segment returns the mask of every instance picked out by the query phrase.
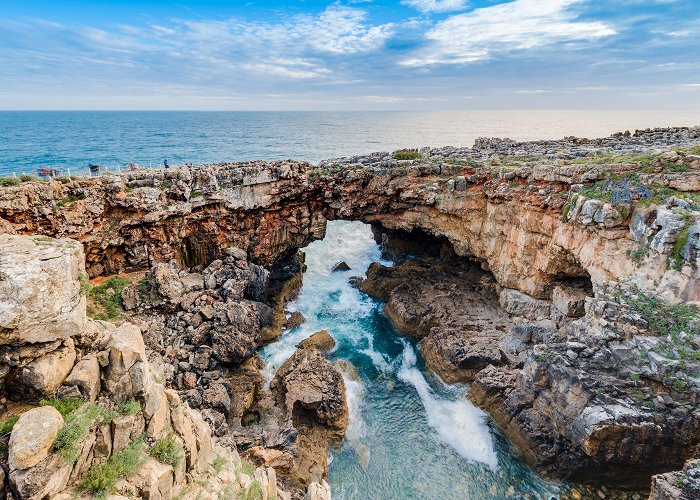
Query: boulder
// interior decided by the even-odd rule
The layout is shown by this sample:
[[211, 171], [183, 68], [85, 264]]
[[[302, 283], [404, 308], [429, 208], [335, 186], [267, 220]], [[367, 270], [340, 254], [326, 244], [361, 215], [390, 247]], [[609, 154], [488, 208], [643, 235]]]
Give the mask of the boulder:
[[300, 342], [296, 347], [300, 349], [314, 348], [320, 351], [325, 352], [331, 351], [335, 347], [336, 343], [334, 339], [327, 330], [321, 330]]
[[347, 271], [351, 270], [350, 266], [346, 263], [346, 262], [342, 261], [335, 264], [332, 269], [332, 272]]
[[303, 418], [311, 418], [316, 422], [334, 431], [338, 438], [342, 438], [347, 427], [349, 416], [344, 383], [342, 376], [323, 356], [317, 349], [298, 349], [280, 368], [275, 375], [274, 384], [275, 388], [283, 397], [288, 419]]
[[28, 411], [21, 415], [13, 428], [8, 445], [9, 449], [8, 462], [11, 470], [22, 469], [27, 469], [34, 466], [47, 457], [51, 450], [59, 430], [63, 427], [64, 423], [62, 416], [56, 409], [50, 406], [43, 406]]
[[585, 305], [586, 293], [582, 288], [576, 287], [558, 285], [554, 287], [552, 294], [552, 302], [556, 309], [564, 315], [570, 317], [577, 318], [585, 315]]
[[66, 387], [76, 387], [81, 397], [88, 401], [95, 401], [100, 391], [100, 366], [96, 356], [93, 354], [89, 354], [80, 360], [75, 366], [63, 383]]
[[499, 295], [499, 301], [504, 310], [513, 315], [520, 316], [535, 320], [544, 319], [549, 317], [551, 309], [551, 305], [548, 301], [536, 298], [514, 289], [502, 289]]
[[133, 476], [128, 479], [129, 483], [133, 485], [140, 493], [139, 497], [148, 500], [163, 500], [171, 498], [171, 494], [174, 484], [174, 472], [172, 466], [158, 462], [155, 458], [149, 457], [139, 471]]
[[76, 355], [72, 340], [69, 337], [62, 346], [54, 351], [34, 360], [19, 370], [17, 380], [32, 392], [42, 395], [49, 395], [54, 393], [63, 382], [72, 370]]
[[301, 325], [307, 320], [303, 315], [303, 314], [297, 311], [293, 311], [287, 319], [286, 318], [285, 326], [287, 329], [291, 329]]
[[432, 369], [447, 383], [461, 383], [471, 381], [478, 372], [489, 365], [500, 365], [505, 363], [506, 359], [500, 348], [500, 343], [504, 336], [503, 332], [495, 331], [469, 332], [458, 329], [448, 329], [434, 328], [429, 335], [423, 338], [419, 343], [426, 365]]
[[42, 236], [24, 236], [1, 234], [0, 239], [0, 332], [0, 344], [23, 344], [45, 342], [68, 338], [83, 332], [86, 322], [85, 298], [81, 291], [81, 278], [86, 280], [82, 244], [70, 239], [55, 239]]
[[321, 482], [314, 482], [309, 485], [306, 494], [303, 498], [303, 500], [331, 500], [332, 496], [331, 495], [330, 487], [326, 481], [322, 480]]
[[116, 400], [120, 400], [145, 394], [151, 381], [146, 357], [144, 341], [139, 328], [131, 323], [124, 323], [108, 336], [107, 342], [108, 356], [108, 364], [103, 372], [104, 388], [110, 393], [114, 395]]
[[692, 500], [700, 498], [700, 459], [692, 459], [687, 462], [682, 470], [662, 474], [658, 474], [652, 477], [651, 490], [649, 500]]

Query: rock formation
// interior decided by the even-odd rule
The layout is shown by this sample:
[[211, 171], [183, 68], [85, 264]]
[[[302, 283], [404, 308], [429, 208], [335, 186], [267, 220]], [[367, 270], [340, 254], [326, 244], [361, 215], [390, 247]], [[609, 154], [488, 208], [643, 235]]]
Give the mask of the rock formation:
[[[279, 464], [278, 471], [297, 467], [311, 447], [295, 437], [324, 434], [320, 450], [342, 435], [341, 393], [330, 402], [311, 396], [319, 386], [303, 367], [313, 362], [330, 382], [334, 376], [314, 349], [300, 349], [277, 376], [275, 394], [265, 395], [255, 349], [301, 319], [286, 316], [283, 304], [297, 292], [305, 264], [297, 250], [325, 233], [326, 220], [347, 219], [371, 223], [387, 257], [416, 257], [395, 268], [371, 267], [361, 289], [386, 302], [385, 312], [402, 333], [417, 336], [428, 365], [448, 381], [472, 381], [470, 398], [487, 411], [532, 464], [548, 476], [629, 487], [647, 486], [650, 476], [681, 468], [700, 443], [698, 327], [700, 232], [700, 129], [653, 129], [596, 140], [575, 139], [527, 143], [483, 138], [472, 148], [421, 149], [416, 160], [399, 160], [387, 153], [323, 161], [317, 166], [293, 161], [189, 166], [162, 172], [137, 171], [118, 176], [25, 184], [0, 190], [0, 272], [0, 292], [9, 298], [0, 311], [0, 374], [10, 399], [19, 388], [36, 398], [57, 392], [90, 400], [123, 392], [146, 399], [152, 371], [206, 418], [222, 441], [231, 438], [258, 463]], [[146, 271], [145, 278], [122, 289], [121, 300], [143, 332], [148, 356], [116, 354], [115, 327], [86, 319], [81, 284], [85, 284], [79, 246], [69, 237], [83, 244], [86, 275], [92, 277]], [[159, 432], [150, 419], [172, 411], [167, 398], [152, 395], [142, 420], [150, 440]], [[323, 496], [324, 463], [308, 459], [303, 485]], [[304, 373], [303, 395], [287, 400], [294, 373]], [[136, 337], [134, 327], [120, 325], [119, 336]], [[10, 261], [2, 255], [14, 247], [23, 249]], [[275, 422], [265, 430], [266, 411]], [[101, 385], [93, 383], [99, 369]]]

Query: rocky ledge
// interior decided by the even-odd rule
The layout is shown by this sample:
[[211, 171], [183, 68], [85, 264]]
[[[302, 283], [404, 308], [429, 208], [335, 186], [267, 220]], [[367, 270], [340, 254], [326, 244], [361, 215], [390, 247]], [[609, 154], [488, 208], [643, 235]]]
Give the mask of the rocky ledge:
[[[405, 262], [390, 269], [374, 264], [360, 287], [386, 303], [385, 310], [401, 332], [418, 337], [428, 365], [449, 382], [470, 382], [469, 397], [489, 413], [531, 464], [550, 477], [645, 489], [655, 473], [655, 490], [669, 490], [666, 476], [696, 456], [700, 435], [700, 356], [698, 306], [700, 299], [700, 128], [640, 130], [603, 139], [521, 142], [482, 138], [474, 147], [409, 150], [325, 161], [316, 166], [294, 161], [188, 166], [167, 171], [139, 171], [93, 179], [63, 179], [48, 183], [31, 182], [0, 190], [0, 231], [7, 234], [3, 252], [20, 251], [0, 262], [16, 278], [0, 281], [0, 288], [10, 307], [2, 311], [2, 354], [0, 370], [8, 410], [19, 400], [37, 401], [51, 393], [84, 398], [98, 390], [80, 381], [91, 355], [104, 362], [103, 324], [84, 317], [86, 299], [92, 317], [133, 324], [143, 333], [150, 372], [158, 373], [156, 387], [172, 387], [194, 415], [198, 411], [222, 446], [237, 450], [257, 465], [273, 467], [283, 488], [295, 496], [323, 494], [327, 447], [342, 436], [348, 417], [338, 372], [313, 348], [301, 347], [266, 389], [255, 350], [287, 326], [304, 319], [286, 315], [283, 304], [298, 290], [305, 264], [297, 249], [324, 235], [327, 219], [359, 220], [372, 224], [386, 254]], [[51, 248], [58, 257], [33, 257], [33, 248]], [[139, 386], [144, 374], [128, 372]], [[675, 474], [690, 477], [691, 488], [693, 467]], [[105, 381], [110, 370], [101, 365], [100, 379]]]

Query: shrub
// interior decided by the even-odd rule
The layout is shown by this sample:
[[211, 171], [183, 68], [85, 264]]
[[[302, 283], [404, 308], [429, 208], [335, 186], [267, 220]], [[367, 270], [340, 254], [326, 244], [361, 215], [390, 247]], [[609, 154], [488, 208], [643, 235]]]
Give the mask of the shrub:
[[[82, 442], [90, 429], [97, 422], [104, 423], [108, 423], [114, 416], [113, 412], [102, 408], [96, 404], [92, 403], [88, 403], [70, 412], [64, 417], [66, 422], [63, 428], [59, 430], [56, 440], [54, 444], [54, 449], [69, 463], [74, 463], [79, 457], [78, 445]], [[62, 409], [67, 409], [69, 405], [61, 404]]]
[[150, 454], [159, 461], [171, 465], [175, 470], [184, 458], [184, 451], [181, 444], [176, 440], [172, 433], [169, 433], [166, 437], [157, 439], [154, 443], [150, 450]]
[[258, 480], [254, 480], [248, 487], [240, 496], [241, 500], [264, 500], [265, 497], [262, 486]]
[[35, 175], [29, 174], [21, 174], [20, 177], [19, 176], [21, 182], [33, 182], [38, 180], [38, 179]]
[[202, 197], [204, 193], [203, 192], [202, 190], [192, 190], [190, 193], [190, 198]]
[[18, 186], [21, 182], [19, 178], [13, 177], [0, 177], [0, 187], [11, 187]]
[[54, 208], [59, 208], [68, 205], [70, 205], [80, 200], [83, 200], [87, 197], [82, 192], [78, 194], [71, 194], [63, 198], [57, 202]]
[[0, 438], [10, 434], [14, 426], [18, 420], [20, 416], [10, 416], [0, 421]]
[[398, 160], [414, 160], [420, 158], [421, 154], [416, 150], [410, 150], [407, 149], [403, 150], [399, 150], [394, 152], [391, 158]]
[[40, 402], [40, 406], [51, 406], [58, 410], [64, 419], [82, 405], [83, 401], [79, 399], [75, 398], [50, 398], [48, 399], [42, 399]]
[[137, 414], [141, 410], [141, 406], [139, 402], [130, 398], [128, 398], [121, 401], [118, 405], [118, 411], [125, 415], [133, 416]]
[[116, 484], [119, 480], [126, 478], [138, 472], [146, 461], [145, 451], [145, 443], [143, 437], [139, 437], [133, 441], [123, 450], [113, 454], [105, 463], [91, 469], [87, 478], [80, 483], [80, 488], [94, 493], [98, 499], [103, 498], [114, 492]]

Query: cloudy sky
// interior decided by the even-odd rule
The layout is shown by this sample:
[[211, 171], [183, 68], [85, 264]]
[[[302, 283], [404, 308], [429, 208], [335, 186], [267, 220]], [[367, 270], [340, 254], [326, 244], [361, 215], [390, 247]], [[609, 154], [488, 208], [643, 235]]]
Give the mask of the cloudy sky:
[[267, 1], [183, 0], [179, 2], [52, 0], [1, 0], [0, 11], [0, 109], [247, 109], [256, 110], [602, 108], [700, 109], [700, 0], [515, 0]]

